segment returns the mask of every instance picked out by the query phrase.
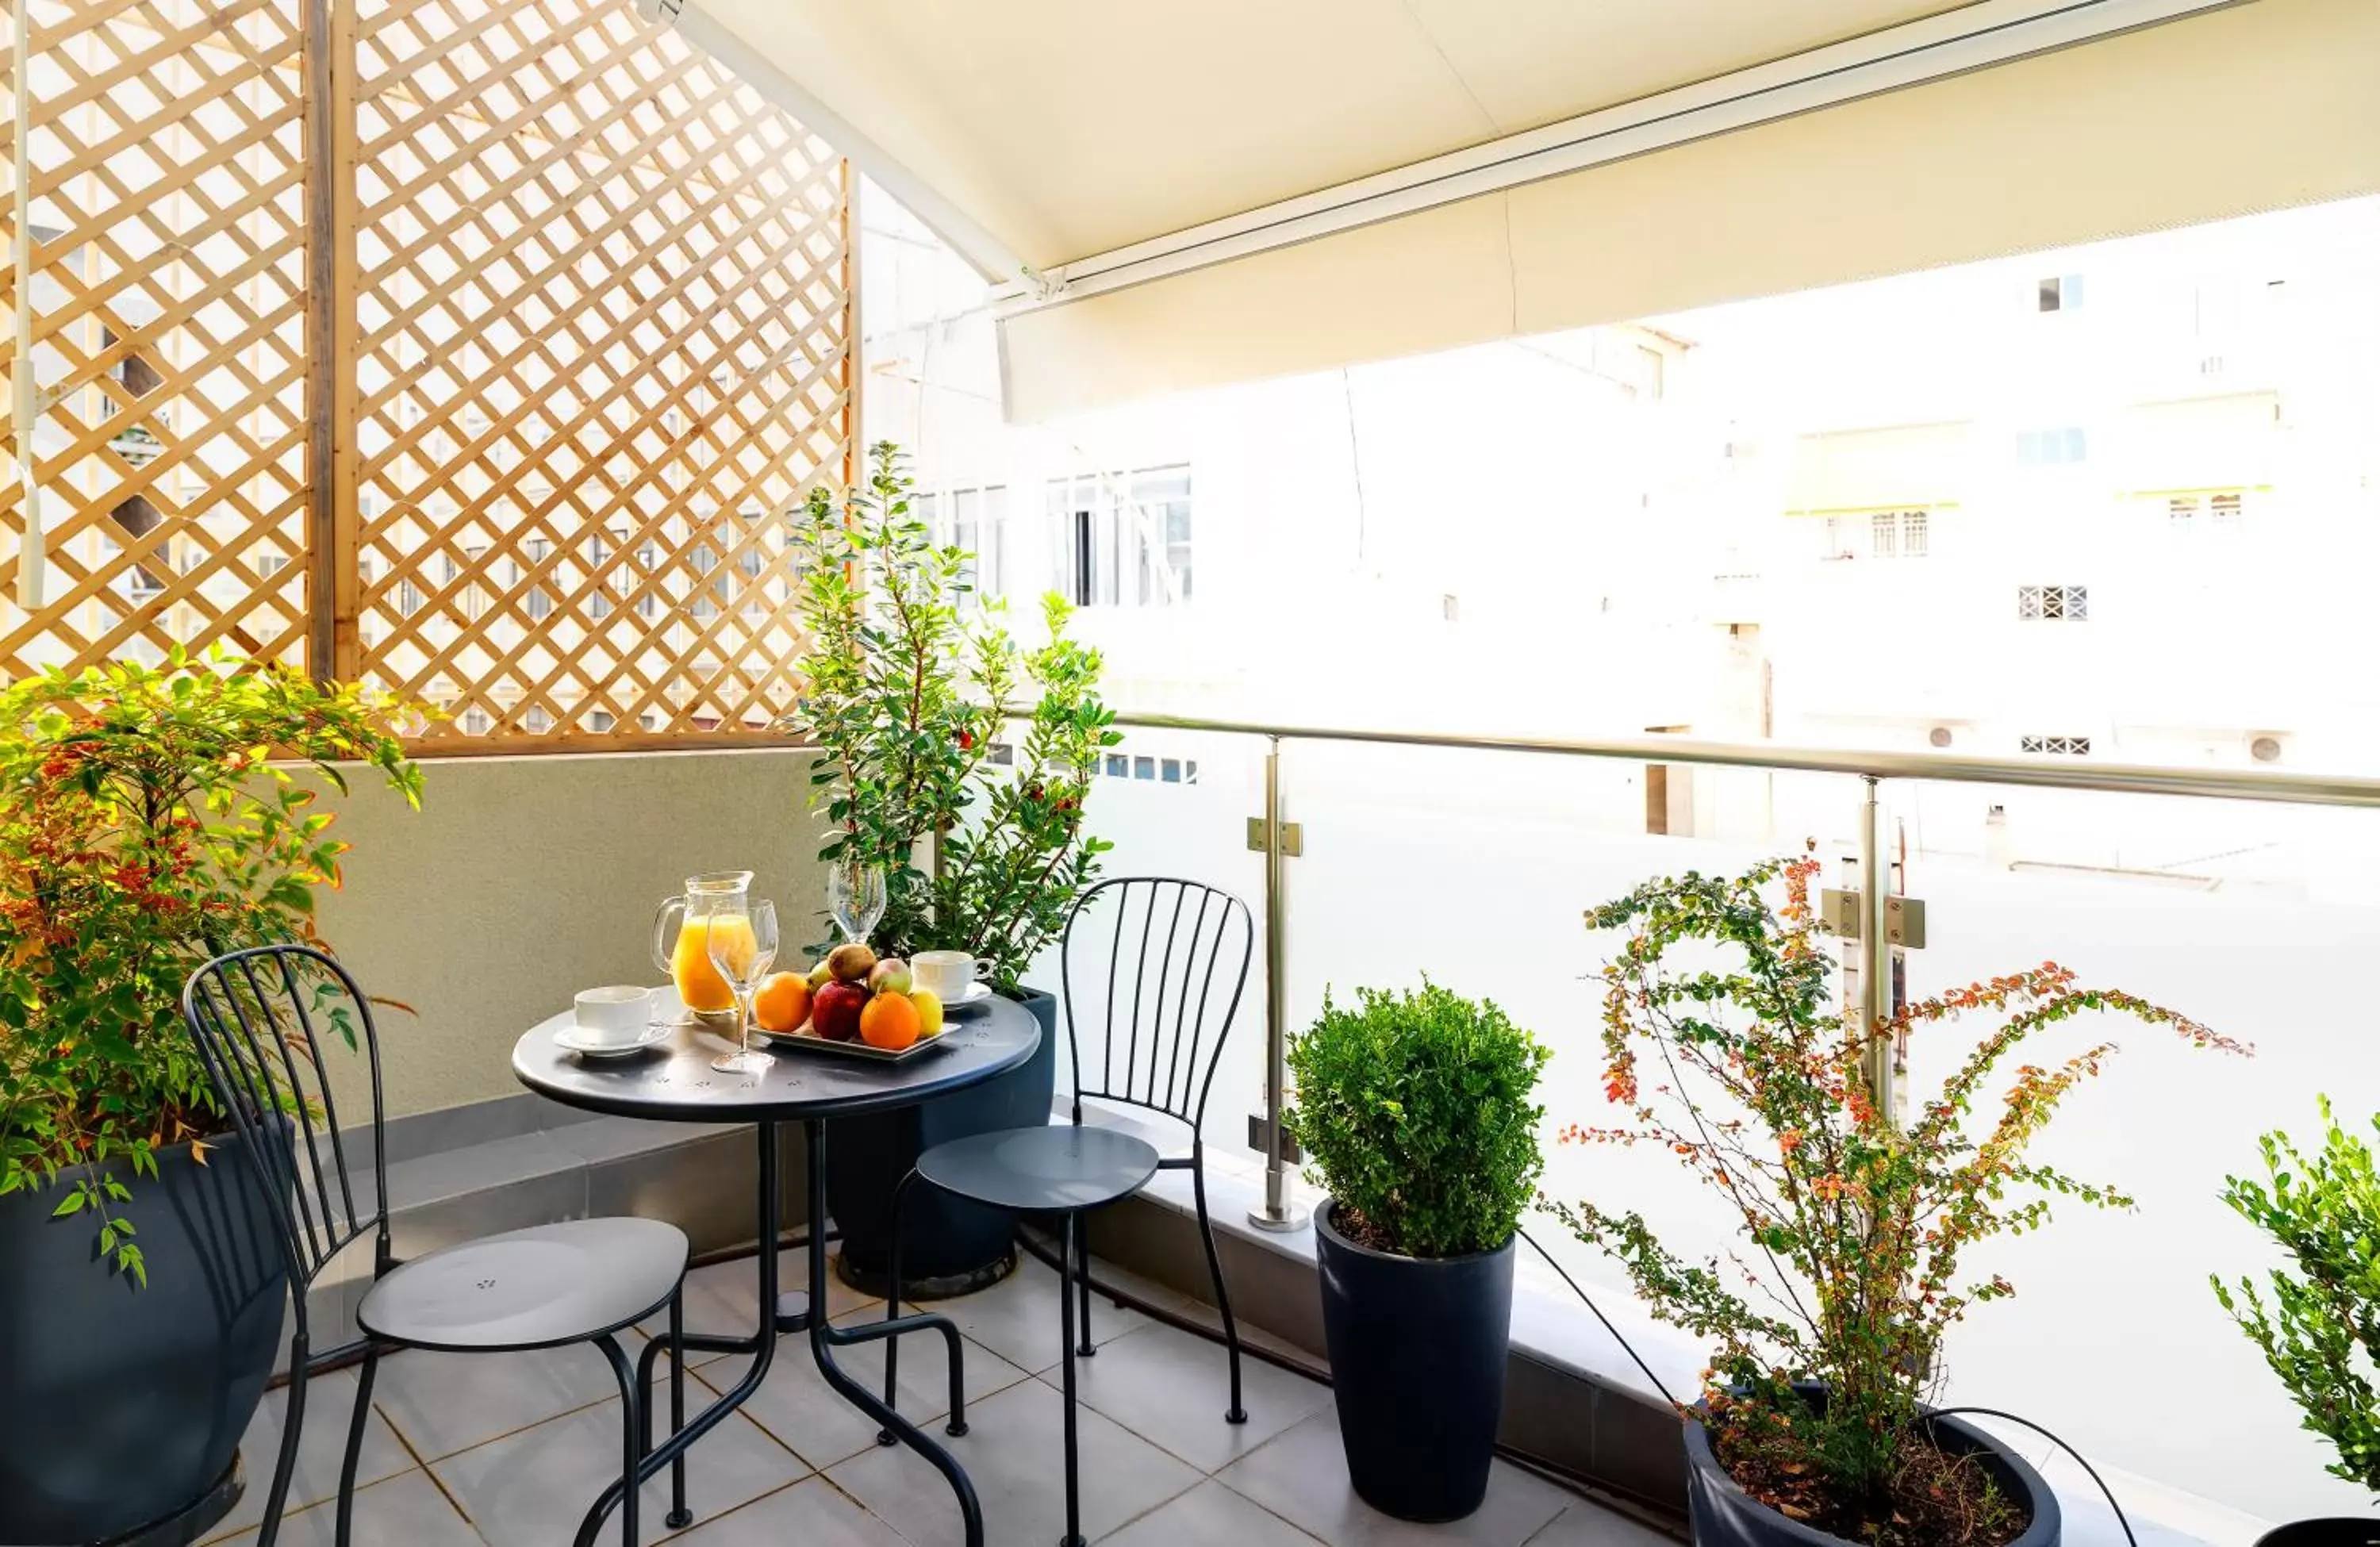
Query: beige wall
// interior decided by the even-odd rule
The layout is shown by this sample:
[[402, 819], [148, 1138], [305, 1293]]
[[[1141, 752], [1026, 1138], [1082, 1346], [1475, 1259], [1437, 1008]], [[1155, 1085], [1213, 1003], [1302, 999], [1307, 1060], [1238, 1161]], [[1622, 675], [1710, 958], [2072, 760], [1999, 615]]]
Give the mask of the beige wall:
[[752, 869], [756, 895], [779, 901], [790, 951], [815, 936], [824, 884], [815, 856], [818, 822], [805, 809], [811, 756], [804, 750], [456, 759], [426, 762], [422, 810], [411, 813], [393, 793], [358, 778], [332, 832], [350, 844], [344, 890], [322, 896], [321, 929], [369, 992], [407, 1002], [419, 1013], [380, 1015], [390, 1115], [422, 1112], [514, 1092], [508, 1051], [523, 1029], [568, 1005], [576, 990], [602, 983], [662, 981], [647, 953], [654, 907], [698, 871]]

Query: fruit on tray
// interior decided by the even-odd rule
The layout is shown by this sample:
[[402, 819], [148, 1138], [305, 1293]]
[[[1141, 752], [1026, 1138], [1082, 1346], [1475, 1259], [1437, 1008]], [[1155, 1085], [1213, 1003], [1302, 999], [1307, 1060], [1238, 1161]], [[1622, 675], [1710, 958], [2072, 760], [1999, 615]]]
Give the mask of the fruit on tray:
[[921, 1035], [920, 1017], [915, 1005], [904, 994], [887, 992], [876, 995], [868, 1001], [858, 1018], [858, 1036], [867, 1045], [886, 1051], [898, 1052], [914, 1044]]
[[912, 970], [905, 962], [896, 957], [885, 957], [878, 960], [868, 975], [868, 985], [871, 993], [880, 994], [884, 993], [907, 994], [913, 987]]
[[752, 1005], [753, 1018], [762, 1030], [783, 1033], [791, 1032], [799, 1028], [810, 1014], [812, 993], [804, 975], [789, 971], [771, 974], [755, 989]]
[[831, 957], [821, 957], [810, 969], [807, 976], [808, 986], [814, 992], [833, 980]]
[[828, 1040], [848, 1041], [859, 1037], [863, 1012], [870, 1001], [866, 989], [857, 982], [838, 981], [823, 985], [813, 996], [810, 1017], [814, 1033]]
[[943, 1029], [944, 1017], [943, 1006], [938, 996], [926, 989], [913, 989], [907, 995], [919, 1018], [919, 1036], [929, 1039], [940, 1034]]
[[838, 981], [857, 985], [866, 980], [878, 960], [874, 953], [866, 944], [852, 942], [835, 947], [827, 959], [832, 977]]

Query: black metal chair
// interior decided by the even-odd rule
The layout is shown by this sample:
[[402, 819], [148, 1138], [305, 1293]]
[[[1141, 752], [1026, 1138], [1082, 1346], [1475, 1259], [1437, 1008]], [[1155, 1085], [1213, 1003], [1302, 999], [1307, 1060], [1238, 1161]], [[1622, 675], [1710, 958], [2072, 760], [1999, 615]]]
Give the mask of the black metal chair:
[[[204, 964], [185, 985], [181, 1007], [194, 1043], [273, 1209], [291, 1283], [294, 1319], [286, 1411], [260, 1536], [261, 1547], [275, 1543], [301, 1432], [309, 1377], [360, 1353], [359, 1383], [349, 1425], [336, 1502], [336, 1543], [350, 1542], [355, 1476], [380, 1356], [407, 1346], [451, 1352], [515, 1352], [590, 1342], [602, 1351], [620, 1383], [624, 1406], [622, 1528], [628, 1547], [638, 1541], [637, 1468], [650, 1444], [649, 1402], [615, 1334], [667, 1306], [673, 1354], [683, 1333], [680, 1291], [690, 1250], [685, 1234], [668, 1223], [633, 1218], [593, 1219], [532, 1227], [457, 1244], [399, 1264], [390, 1248], [380, 1052], [369, 1002], [348, 973], [326, 954], [300, 944], [277, 944], [231, 952]], [[329, 1349], [311, 1347], [307, 1291], [335, 1258], [371, 1233], [373, 1282], [357, 1309], [362, 1338]], [[371, 1113], [369, 1194], [359, 1198], [352, 1135], [343, 1133], [324, 1055], [326, 1032], [366, 1058]], [[688, 1522], [682, 1462], [673, 1469], [673, 1526]], [[673, 1359], [673, 1419], [683, 1421], [683, 1359]], [[591, 1543], [602, 1522], [600, 1502], [580, 1528], [578, 1542]]]
[[[1092, 1355], [1087, 1212], [1135, 1195], [1160, 1168], [1191, 1171], [1197, 1218], [1228, 1347], [1230, 1391], [1227, 1422], [1243, 1423], [1240, 1344], [1208, 1213], [1204, 1179], [1203, 1124], [1213, 1078], [1246, 981], [1254, 943], [1253, 917], [1237, 896], [1203, 883], [1172, 878], [1128, 877], [1100, 883], [1084, 895], [1068, 919], [1062, 947], [1062, 990], [1075, 1086], [1071, 1123], [972, 1136], [929, 1149], [894, 1190], [887, 1316], [897, 1315], [901, 1286], [899, 1209], [913, 1182], [996, 1207], [1062, 1215], [1062, 1301], [1067, 1531], [1061, 1547], [1080, 1547], [1075, 1430], [1075, 1359]], [[1167, 1156], [1138, 1136], [1083, 1124], [1087, 1098], [1142, 1109], [1187, 1126], [1188, 1154]], [[1102, 1000], [1099, 1067], [1086, 1067], [1083, 1013]], [[887, 1343], [885, 1392], [888, 1406], [895, 1400], [898, 1338]], [[1076, 994], [1103, 970], [1104, 993]], [[1123, 955], [1135, 922], [1140, 937], [1133, 957]], [[1129, 1010], [1121, 1029], [1116, 1019], [1129, 988]], [[1218, 969], [1228, 979], [1228, 993], [1219, 992]]]

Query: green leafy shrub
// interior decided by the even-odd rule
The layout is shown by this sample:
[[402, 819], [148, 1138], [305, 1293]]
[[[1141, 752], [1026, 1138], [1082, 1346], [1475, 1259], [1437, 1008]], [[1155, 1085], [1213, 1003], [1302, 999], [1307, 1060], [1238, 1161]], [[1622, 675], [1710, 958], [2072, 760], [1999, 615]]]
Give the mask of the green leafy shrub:
[[[868, 483], [837, 496], [814, 488], [797, 531], [803, 575], [797, 607], [810, 637], [805, 689], [795, 724], [820, 747], [810, 803], [829, 822], [820, 859], [872, 864], [886, 873], [888, 907], [873, 935], [880, 953], [907, 956], [924, 949], [955, 949], [992, 960], [994, 985], [1012, 992], [1027, 964], [1057, 933], [1111, 845], [1086, 831], [1083, 811], [1102, 751], [1121, 739], [1098, 692], [1101, 656], [1066, 636], [1071, 606], [1054, 592], [1043, 600], [1044, 643], [1024, 649], [1005, 630], [997, 603], [965, 614], [967, 552], [936, 542], [910, 508], [912, 483], [896, 445], [879, 443]], [[989, 761], [1014, 718], [1026, 721], [1011, 771]], [[939, 867], [919, 863], [929, 839], [941, 845]]]
[[221, 950], [283, 940], [314, 941], [314, 889], [337, 884], [343, 844], [326, 835], [333, 818], [276, 759], [311, 763], [329, 786], [346, 791], [337, 761], [366, 762], [417, 807], [420, 776], [390, 727], [396, 705], [363, 688], [322, 687], [278, 666], [187, 662], [176, 652], [160, 670], [124, 662], [78, 675], [55, 673], [0, 690], [0, 1195], [58, 1188], [55, 1214], [92, 1220], [101, 1259], [145, 1284], [145, 1267], [130, 1224], [111, 1206], [131, 1196], [125, 1183], [98, 1163], [121, 1157], [136, 1175], [154, 1175], [156, 1150], [218, 1132], [216, 1099], [180, 1017], [179, 997], [188, 973]]
[[1340, 1230], [1366, 1245], [1419, 1258], [1446, 1258], [1498, 1249], [1512, 1237], [1544, 1164], [1536, 1130], [1545, 1110], [1530, 1098], [1549, 1053], [1491, 1002], [1474, 1003], [1425, 980], [1418, 993], [1359, 989], [1357, 1008], [1340, 1008], [1327, 995], [1320, 1017], [1288, 1050], [1297, 1099], [1288, 1126], [1335, 1201]]
[[2327, 1469], [2380, 1494], [2380, 1179], [2370, 1147], [2339, 1126], [2326, 1099], [2320, 1105], [2326, 1129], [2323, 1148], [2309, 1158], [2282, 1132], [2265, 1135], [2260, 1143], [2270, 1182], [2227, 1178], [2226, 1203], [2284, 1247], [2296, 1270], [2269, 1272], [2270, 1304], [2252, 1281], [2242, 1278], [2233, 1289], [2217, 1277], [2211, 1281], [2219, 1302], [2261, 1350], [2303, 1413], [2303, 1427], [2331, 1443], [2339, 1458]]

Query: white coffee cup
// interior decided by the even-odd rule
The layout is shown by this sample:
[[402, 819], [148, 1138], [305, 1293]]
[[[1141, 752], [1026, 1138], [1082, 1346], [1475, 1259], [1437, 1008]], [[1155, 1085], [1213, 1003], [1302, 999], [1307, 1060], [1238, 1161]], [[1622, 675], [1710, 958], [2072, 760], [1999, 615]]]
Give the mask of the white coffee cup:
[[651, 989], [623, 985], [590, 989], [575, 994], [574, 1019], [580, 1037], [598, 1045], [624, 1046], [640, 1040], [649, 1028]]
[[977, 981], [990, 976], [994, 965], [990, 959], [975, 957], [962, 951], [934, 950], [916, 953], [909, 959], [915, 987], [929, 992], [947, 1005], [964, 997]]

